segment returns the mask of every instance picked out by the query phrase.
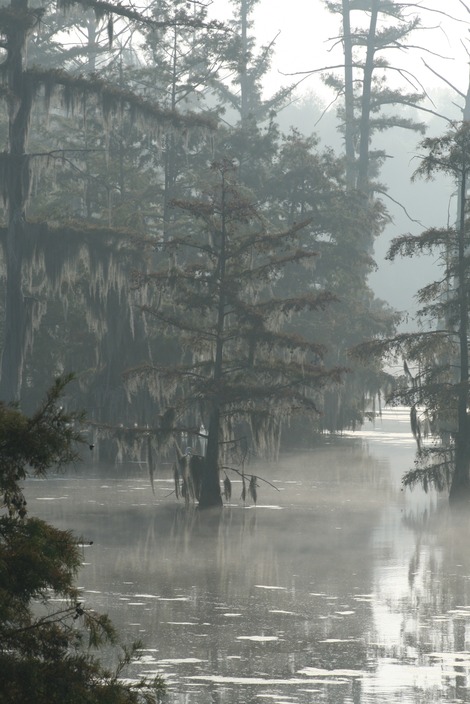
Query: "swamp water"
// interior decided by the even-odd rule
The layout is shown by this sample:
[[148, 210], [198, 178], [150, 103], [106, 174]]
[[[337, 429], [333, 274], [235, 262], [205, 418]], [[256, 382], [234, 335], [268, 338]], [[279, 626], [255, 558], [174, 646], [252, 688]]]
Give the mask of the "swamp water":
[[108, 469], [84, 465], [60, 475], [27, 483], [29, 510], [94, 543], [84, 548], [84, 564], [78, 579], [86, 605], [109, 614], [125, 642], [144, 640], [142, 659], [130, 667], [127, 676], [162, 674], [167, 681], [169, 704], [288, 704], [396, 702], [470, 702], [470, 517], [451, 516], [445, 498], [400, 490], [401, 472], [413, 465], [414, 445], [404, 411], [392, 409], [360, 432], [331, 441], [315, 451], [282, 458], [277, 465], [255, 469], [279, 489], [260, 483], [258, 505], [244, 507], [238, 499], [242, 486], [234, 481], [232, 503], [216, 516], [201, 514], [176, 503], [169, 466], [156, 477], [154, 496], [144, 467], [137, 465]]

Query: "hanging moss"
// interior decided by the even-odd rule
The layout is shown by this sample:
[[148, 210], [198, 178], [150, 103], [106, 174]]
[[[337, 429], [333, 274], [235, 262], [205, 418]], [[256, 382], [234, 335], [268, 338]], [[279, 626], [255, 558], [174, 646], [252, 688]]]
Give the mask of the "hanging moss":
[[18, 9], [17, 7], [8, 6], [4, 7], [0, 7], [0, 24], [1, 32], [5, 35], [21, 33], [29, 33], [33, 28], [37, 26], [45, 12], [45, 8], [34, 8]]
[[65, 110], [69, 113], [73, 114], [79, 106], [83, 107], [84, 102], [92, 96], [97, 100], [102, 114], [104, 123], [108, 123], [110, 115], [122, 115], [124, 110], [128, 112], [131, 122], [135, 122], [139, 118], [151, 132], [154, 125], [162, 125], [178, 130], [202, 128], [208, 130], [213, 130], [217, 126], [214, 117], [190, 112], [182, 114], [172, 110], [164, 109], [131, 91], [114, 86], [97, 75], [75, 76], [60, 69], [51, 70], [38, 67], [33, 67], [24, 72], [25, 79], [29, 84], [29, 89], [34, 91], [42, 86], [44, 91], [44, 98], [46, 109], [50, 108], [51, 99], [53, 95], [61, 99]]
[[[48, 115], [55, 100], [60, 104], [64, 112], [70, 114], [85, 113], [88, 106], [94, 104], [102, 118], [106, 140], [109, 136], [114, 117], [121, 119], [125, 111], [132, 122], [138, 122], [145, 130], [148, 139], [159, 141], [162, 128], [186, 133], [193, 129], [208, 131], [215, 129], [215, 120], [195, 113], [180, 114], [174, 111], [165, 110], [141, 96], [113, 85], [97, 76], [72, 76], [62, 69], [50, 70], [34, 66], [25, 69], [25, 49], [27, 36], [40, 20], [44, 10], [29, 9], [25, 1], [25, 9], [14, 2], [10, 7], [0, 7], [0, 30], [7, 57], [0, 67], [0, 97], [7, 99], [9, 115], [9, 150], [0, 156], [0, 196], [5, 204], [10, 227], [5, 260], [8, 277], [19, 277], [17, 263], [21, 261], [23, 282], [9, 289], [6, 305], [5, 324], [11, 344], [3, 358], [2, 384], [7, 384], [4, 396], [13, 399], [19, 396], [24, 353], [43, 314], [45, 302], [49, 296], [57, 295], [65, 302], [68, 289], [80, 274], [89, 281], [84, 295], [88, 324], [102, 340], [108, 327], [105, 318], [106, 306], [121, 304], [132, 335], [134, 324], [127, 272], [133, 255], [128, 233], [90, 228], [82, 224], [52, 227], [39, 223], [26, 222], [26, 207], [33, 181], [37, 183], [43, 170], [58, 162], [56, 154], [28, 155], [28, 130], [35, 99], [42, 98]], [[130, 7], [104, 2], [59, 0], [58, 7], [65, 10], [76, 4], [94, 11], [97, 19], [107, 19], [110, 42], [114, 33], [112, 17], [116, 15], [130, 20], [157, 23]], [[41, 303], [26, 310], [26, 301], [35, 296]]]

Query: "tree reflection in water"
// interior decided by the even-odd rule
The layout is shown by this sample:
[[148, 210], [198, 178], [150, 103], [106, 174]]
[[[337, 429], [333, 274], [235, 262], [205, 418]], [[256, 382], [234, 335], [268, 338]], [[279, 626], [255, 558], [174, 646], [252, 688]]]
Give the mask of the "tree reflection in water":
[[281, 493], [265, 490], [256, 509], [242, 506], [235, 485], [231, 505], [211, 514], [175, 505], [169, 472], [156, 478], [155, 498], [148, 487], [145, 472], [133, 467], [109, 470], [95, 468], [29, 486], [30, 504], [54, 521], [95, 542], [85, 553], [85, 564], [80, 579], [88, 602], [106, 610], [128, 640], [140, 636], [146, 643], [142, 662], [135, 665], [135, 674], [164, 673], [168, 681], [170, 704], [189, 704], [285, 701], [293, 703], [331, 702], [335, 704], [400, 701], [405, 702], [469, 701], [467, 637], [470, 555], [464, 540], [469, 533], [468, 518], [451, 517], [436, 501], [402, 492], [396, 479], [412, 456], [414, 447], [366, 439], [344, 439], [263, 469]]

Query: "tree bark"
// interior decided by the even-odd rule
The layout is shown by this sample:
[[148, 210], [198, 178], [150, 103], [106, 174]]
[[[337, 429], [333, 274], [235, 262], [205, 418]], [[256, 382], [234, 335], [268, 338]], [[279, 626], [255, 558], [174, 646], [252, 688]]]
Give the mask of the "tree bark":
[[[7, 215], [8, 221], [6, 255], [6, 282], [4, 336], [4, 344], [1, 363], [0, 398], [6, 402], [19, 401], [21, 391], [23, 367], [28, 339], [27, 309], [23, 293], [22, 278], [23, 250], [25, 234], [25, 209], [29, 188], [29, 160], [25, 152], [32, 104], [31, 86], [25, 85], [23, 66], [27, 33], [27, 22], [17, 22], [7, 33], [8, 66], [7, 80], [10, 97], [9, 104], [9, 143], [4, 157], [7, 163], [6, 173]], [[11, 11], [21, 17], [28, 13], [28, 0], [11, 0]]]
[[249, 116], [248, 101], [248, 79], [247, 75], [248, 57], [248, 16], [250, 9], [249, 4], [246, 0], [242, 0], [240, 6], [241, 36], [241, 48], [240, 71], [239, 77], [240, 89], [240, 114], [242, 126], [244, 126]]
[[369, 157], [370, 123], [372, 80], [376, 47], [375, 43], [379, 8], [379, 4], [378, 0], [373, 0], [371, 10], [370, 24], [367, 39], [367, 49], [363, 75], [363, 89], [361, 103], [359, 156], [357, 187], [360, 192], [367, 196], [369, 193]]
[[6, 282], [4, 328], [4, 346], [2, 356], [2, 364], [0, 390], [0, 399], [5, 402], [19, 402], [22, 383], [22, 376], [26, 346], [27, 316], [22, 284], [22, 236], [23, 224], [20, 219], [10, 219], [7, 234], [6, 259]]
[[223, 504], [220, 487], [219, 472], [219, 440], [220, 412], [218, 408], [214, 408], [211, 415], [209, 423], [207, 449], [204, 468], [202, 476], [200, 495], [198, 505], [200, 509], [214, 508], [221, 507]]
[[349, 190], [355, 189], [355, 159], [354, 136], [355, 125], [354, 124], [354, 103], [352, 41], [351, 37], [350, 14], [349, 0], [342, 0], [343, 43], [344, 58], [345, 62], [344, 71], [344, 79], [345, 97], [344, 101], [345, 109], [345, 129], [344, 133], [345, 139], [346, 167], [346, 184]]
[[201, 485], [201, 493], [199, 501], [199, 508], [217, 507], [222, 505], [219, 474], [219, 459], [220, 423], [221, 407], [224, 400], [222, 396], [221, 387], [223, 376], [224, 335], [226, 307], [225, 278], [226, 266], [226, 194], [225, 165], [221, 166], [221, 214], [220, 245], [215, 276], [218, 288], [218, 303], [215, 338], [215, 354], [213, 376], [214, 395], [210, 416], [208, 432], [208, 441], [206, 457], [206, 464]]
[[466, 155], [464, 149], [461, 178], [459, 203], [460, 207], [458, 234], [458, 281], [459, 327], [458, 331], [459, 343], [460, 373], [458, 390], [457, 429], [455, 441], [455, 464], [449, 496], [449, 501], [453, 504], [464, 501], [470, 501], [470, 478], [469, 474], [470, 462], [470, 447], [468, 405], [468, 385], [469, 381], [468, 322], [469, 309], [466, 279], [466, 263], [465, 259], [466, 251], [465, 243], [466, 225], [466, 194], [467, 172]]

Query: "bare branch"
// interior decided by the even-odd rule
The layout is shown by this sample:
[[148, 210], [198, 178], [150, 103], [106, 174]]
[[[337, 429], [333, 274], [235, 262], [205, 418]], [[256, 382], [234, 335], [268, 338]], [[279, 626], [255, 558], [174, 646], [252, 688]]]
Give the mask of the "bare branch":
[[376, 188], [375, 190], [383, 196], [387, 198], [402, 209], [405, 214], [410, 221], [415, 223], [419, 225], [424, 228], [425, 226], [419, 220], [415, 219], [411, 216], [406, 208], [403, 204], [392, 197], [389, 193], [382, 189]]
[[422, 60], [426, 68], [432, 72], [433, 74], [439, 78], [455, 91], [455, 92], [463, 98], [466, 98], [466, 95], [461, 91], [457, 88], [447, 79], [426, 63], [426, 62], [423, 58]]
[[233, 467], [227, 466], [223, 466], [221, 470], [225, 471], [229, 470], [235, 472], [240, 476], [248, 477], [252, 477], [257, 480], [263, 481], [264, 482], [273, 488], [280, 492], [280, 489], [273, 484], [267, 480], [257, 475], [249, 474], [245, 472], [243, 472]]

